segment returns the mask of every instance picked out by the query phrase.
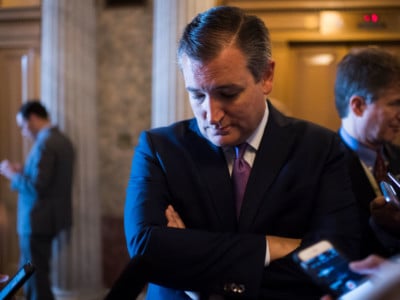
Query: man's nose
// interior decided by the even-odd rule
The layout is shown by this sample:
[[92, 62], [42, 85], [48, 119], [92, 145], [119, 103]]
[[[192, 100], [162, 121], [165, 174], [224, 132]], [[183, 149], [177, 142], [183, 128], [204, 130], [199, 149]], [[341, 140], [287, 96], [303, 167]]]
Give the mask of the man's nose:
[[220, 122], [224, 115], [223, 105], [219, 101], [209, 97], [205, 102], [206, 120], [211, 124], [216, 124]]

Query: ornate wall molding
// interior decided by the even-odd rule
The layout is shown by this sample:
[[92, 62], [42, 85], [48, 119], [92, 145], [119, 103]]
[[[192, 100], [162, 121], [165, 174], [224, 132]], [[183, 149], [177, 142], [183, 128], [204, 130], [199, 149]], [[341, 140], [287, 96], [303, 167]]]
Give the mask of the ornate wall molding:
[[23, 47], [33, 47], [38, 48], [40, 47], [41, 27], [41, 7], [28, 7], [26, 8], [0, 8], [0, 47], [14, 47], [18, 46]]

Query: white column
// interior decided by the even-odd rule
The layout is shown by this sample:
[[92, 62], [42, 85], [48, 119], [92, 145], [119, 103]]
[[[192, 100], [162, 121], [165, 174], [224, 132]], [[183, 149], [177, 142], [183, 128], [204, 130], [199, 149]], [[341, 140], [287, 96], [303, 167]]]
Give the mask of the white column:
[[102, 291], [100, 220], [100, 208], [97, 177], [98, 172], [97, 165], [96, 84], [96, 21], [95, 0], [42, 0], [42, 80], [41, 84], [42, 100], [50, 112], [52, 120], [72, 139], [76, 152], [73, 198], [73, 226], [70, 241], [60, 240], [56, 246], [62, 248], [62, 252], [56, 255], [53, 260], [53, 286], [57, 299], [103, 299], [99, 295]]
[[177, 65], [176, 56], [177, 44], [185, 26], [199, 13], [215, 6], [215, 0], [154, 0], [153, 64], [152, 117], [152, 127], [167, 125], [173, 122], [191, 117], [192, 113], [188, 100], [182, 77]]

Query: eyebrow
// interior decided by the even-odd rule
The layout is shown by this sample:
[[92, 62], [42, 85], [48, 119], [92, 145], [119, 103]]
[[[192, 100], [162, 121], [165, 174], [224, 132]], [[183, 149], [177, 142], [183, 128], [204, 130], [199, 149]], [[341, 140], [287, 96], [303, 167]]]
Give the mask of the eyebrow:
[[[217, 86], [218, 87], [212, 89], [216, 90], [221, 90], [233, 88], [239, 89], [243, 89], [243, 87], [239, 85], [235, 84], [229, 84], [225, 85]], [[198, 92], [203, 90], [199, 89], [198, 89], [190, 87], [186, 87], [186, 90], [190, 92]]]
[[186, 87], [186, 90], [190, 92], [197, 92], [201, 90], [189, 87]]

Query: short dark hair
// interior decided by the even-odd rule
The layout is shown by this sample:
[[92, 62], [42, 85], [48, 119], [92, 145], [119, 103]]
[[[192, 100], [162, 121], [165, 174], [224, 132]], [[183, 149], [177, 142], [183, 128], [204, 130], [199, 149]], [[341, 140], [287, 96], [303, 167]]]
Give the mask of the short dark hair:
[[20, 113], [25, 120], [28, 120], [31, 115], [34, 114], [39, 117], [44, 119], [48, 119], [48, 113], [46, 109], [40, 102], [40, 100], [30, 100], [24, 103], [20, 108], [18, 112], [19, 113]]
[[400, 83], [400, 59], [392, 53], [378, 47], [355, 48], [347, 54], [340, 62], [337, 67], [335, 87], [335, 104], [340, 118], [347, 117], [349, 110], [349, 100], [354, 94], [364, 98], [367, 103], [371, 103], [377, 100], [385, 89], [394, 85]]
[[179, 64], [181, 65], [181, 58], [185, 54], [192, 59], [203, 62], [207, 62], [214, 58], [226, 47], [232, 44], [242, 51], [247, 59], [247, 66], [257, 83], [262, 78], [269, 63], [271, 58], [271, 46], [269, 32], [263, 21], [256, 16], [246, 14], [241, 8], [226, 6], [217, 6], [197, 15], [185, 28], [182, 36], [179, 42], [177, 55]]

